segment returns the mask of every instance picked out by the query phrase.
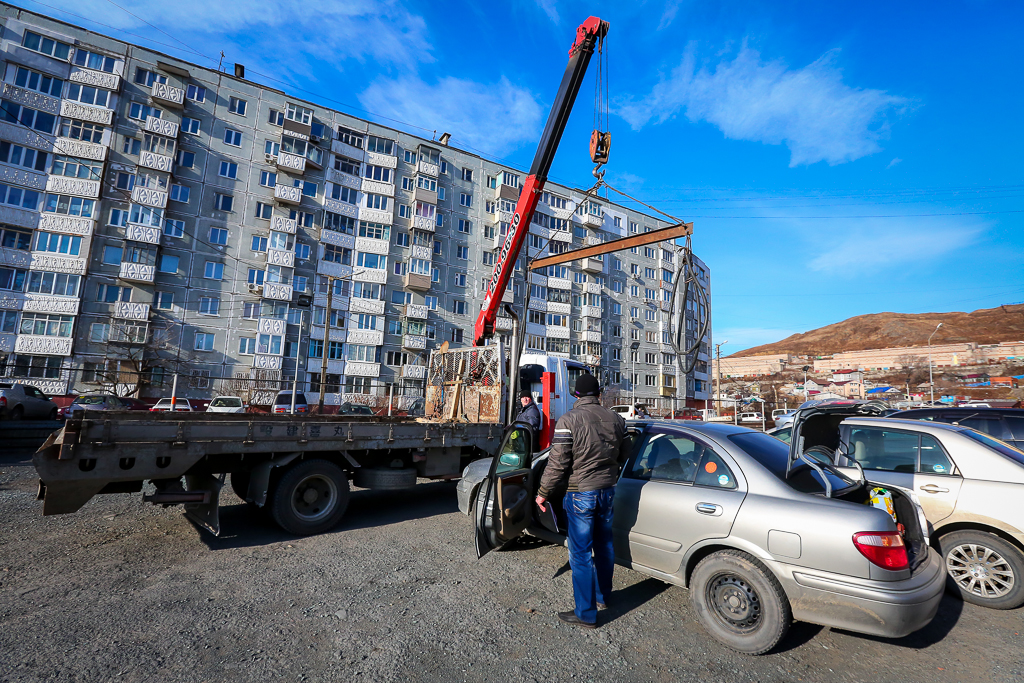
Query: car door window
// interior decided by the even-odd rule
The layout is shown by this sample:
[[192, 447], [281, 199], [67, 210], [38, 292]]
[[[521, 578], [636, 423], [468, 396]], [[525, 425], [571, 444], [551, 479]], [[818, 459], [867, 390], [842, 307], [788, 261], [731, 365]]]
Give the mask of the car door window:
[[919, 442], [918, 434], [914, 433], [870, 428], [853, 428], [850, 437], [851, 451], [848, 455], [858, 461], [863, 468], [885, 471], [913, 473], [917, 470]]
[[709, 448], [705, 448], [702, 459], [698, 466], [694, 484], [698, 486], [704, 486], [725, 489], [733, 489], [737, 488], [736, 478], [727, 464], [713, 451]]
[[1013, 416], [1007, 415], [1005, 418], [1007, 425], [1012, 433], [1012, 439], [1019, 441], [1024, 441], [1024, 416]]
[[971, 415], [955, 421], [962, 426], [968, 427], [989, 435], [1000, 440], [1010, 440], [1012, 438], [1002, 419], [997, 416], [983, 416]]
[[528, 466], [530, 451], [530, 445], [527, 443], [530, 439], [528, 430], [524, 427], [517, 427], [512, 430], [502, 448], [494, 474], [501, 474], [521, 469]]
[[944, 450], [936, 439], [931, 436], [922, 434], [920, 437], [920, 461], [918, 472], [926, 474], [932, 474], [949, 475], [953, 474], [953, 465]]
[[658, 480], [692, 484], [696, 475], [698, 465], [703, 457], [704, 446], [693, 440], [681, 435], [665, 433], [653, 433], [647, 440], [626, 474], [630, 478], [646, 480]]

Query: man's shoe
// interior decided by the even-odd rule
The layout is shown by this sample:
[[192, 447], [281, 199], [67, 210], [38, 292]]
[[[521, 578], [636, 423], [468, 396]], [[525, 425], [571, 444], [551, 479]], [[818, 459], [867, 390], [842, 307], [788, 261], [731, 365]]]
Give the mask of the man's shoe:
[[598, 610], [603, 610], [607, 609], [607, 605], [604, 603], [599, 602], [595, 604]]
[[578, 618], [573, 611], [569, 611], [565, 612], [559, 612], [557, 615], [560, 620], [568, 624], [577, 625], [589, 629], [596, 629], [597, 625], [596, 623], [591, 623], [585, 622]]

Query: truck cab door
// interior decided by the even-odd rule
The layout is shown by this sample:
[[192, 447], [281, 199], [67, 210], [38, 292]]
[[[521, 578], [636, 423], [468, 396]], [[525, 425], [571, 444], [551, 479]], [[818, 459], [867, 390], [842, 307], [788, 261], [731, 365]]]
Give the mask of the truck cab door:
[[534, 477], [531, 466], [533, 454], [533, 430], [522, 424], [514, 424], [507, 430], [498, 452], [492, 461], [488, 476], [475, 503], [475, 542], [478, 558], [521, 535], [531, 523], [534, 493]]

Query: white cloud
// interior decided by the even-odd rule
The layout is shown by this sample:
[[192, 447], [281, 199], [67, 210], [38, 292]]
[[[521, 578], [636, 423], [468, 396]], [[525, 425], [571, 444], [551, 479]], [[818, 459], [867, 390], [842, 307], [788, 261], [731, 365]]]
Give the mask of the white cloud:
[[427, 128], [436, 129], [437, 133], [451, 132], [453, 147], [466, 146], [498, 156], [508, 153], [526, 141], [534, 141], [539, 138], [543, 111], [533, 94], [524, 88], [516, 86], [503, 76], [498, 82], [488, 84], [450, 77], [440, 79], [436, 84], [430, 84], [417, 77], [404, 76], [396, 79], [381, 78], [370, 85], [359, 97], [360, 103], [367, 109], [381, 115], [412, 122]]
[[674, 20], [682, 3], [682, 0], [669, 0], [666, 4], [658, 26], [658, 30], [668, 27]]
[[967, 248], [977, 242], [989, 225], [980, 221], [930, 217], [916, 218], [909, 217], [903, 220], [838, 219], [829, 222], [827, 234], [839, 237], [826, 244], [819, 244], [816, 256], [809, 261], [808, 266], [811, 271], [825, 272], [846, 279], [852, 279], [890, 267], [911, 266], [919, 270], [932, 261]]
[[902, 159], [897, 157], [898, 158], [893, 158], [890, 162], [886, 167], [886, 169], [889, 169], [895, 166], [903, 161]]
[[558, 24], [560, 21], [560, 17], [557, 8], [557, 0], [534, 0], [537, 6], [544, 11], [544, 12], [553, 23]]
[[791, 166], [825, 161], [832, 165], [854, 160], [881, 150], [880, 141], [888, 135], [888, 118], [903, 112], [909, 105], [908, 99], [875, 89], [854, 88], [843, 83], [841, 70], [835, 63], [839, 51], [830, 51], [806, 67], [791, 70], [783, 61], [763, 61], [757, 51], [744, 45], [732, 59], [723, 59], [712, 70], [705, 66], [698, 67], [695, 49], [691, 46], [685, 53], [681, 63], [643, 98], [628, 98], [617, 103], [617, 112], [636, 130], [651, 122], [662, 123], [682, 113], [692, 122], [707, 121], [719, 128], [727, 138], [785, 145], [791, 150]]
[[[327, 0], [313, 4], [298, 0], [247, 0], [243, 2], [211, 2], [207, 0], [136, 0], [122, 4], [131, 14], [104, 0], [50, 0], [57, 6], [116, 28], [146, 36], [165, 45], [154, 45], [155, 49], [176, 54], [185, 49], [175, 39], [216, 60], [222, 48], [226, 54], [225, 63], [241, 62], [258, 70], [278, 75], [299, 75], [314, 80], [326, 64], [342, 70], [347, 61], [374, 62], [388, 68], [403, 68], [432, 59], [425, 20], [411, 12], [398, 0]], [[204, 61], [196, 55], [182, 51], [182, 57], [191, 61]], [[130, 42], [146, 42], [131, 36], [118, 36]], [[146, 22], [166, 31], [172, 38], [152, 28]], [[100, 26], [96, 30], [110, 32], [107, 28]]]

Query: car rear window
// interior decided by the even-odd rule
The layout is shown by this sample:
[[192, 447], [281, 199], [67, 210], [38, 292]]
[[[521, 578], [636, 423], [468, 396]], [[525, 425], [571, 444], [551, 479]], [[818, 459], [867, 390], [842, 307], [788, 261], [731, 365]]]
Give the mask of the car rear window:
[[[287, 393], [283, 393], [278, 395], [275, 401], [275, 405], [291, 405], [291, 392]], [[296, 393], [296, 404], [303, 404], [307, 403], [306, 398], [303, 393]]]
[[240, 398], [232, 398], [218, 397], [211, 402], [211, 407], [241, 407], [242, 403]]
[[965, 429], [960, 432], [969, 438], [985, 445], [998, 452], [1002, 455], [1024, 466], [1024, 452], [988, 435], [973, 429]]
[[[755, 460], [761, 464], [780, 480], [797, 490], [806, 493], [822, 493], [825, 489], [818, 473], [804, 463], [795, 464], [789, 480], [786, 475], [790, 449], [786, 444], [771, 436], [760, 432], [732, 434], [728, 438]], [[825, 475], [834, 491], [849, 487], [853, 482], [826, 469]]]
[[102, 396], [82, 396], [76, 399], [75, 399], [74, 403], [80, 405], [96, 405], [104, 403], [106, 400], [106, 398]]

